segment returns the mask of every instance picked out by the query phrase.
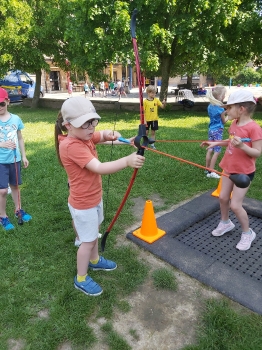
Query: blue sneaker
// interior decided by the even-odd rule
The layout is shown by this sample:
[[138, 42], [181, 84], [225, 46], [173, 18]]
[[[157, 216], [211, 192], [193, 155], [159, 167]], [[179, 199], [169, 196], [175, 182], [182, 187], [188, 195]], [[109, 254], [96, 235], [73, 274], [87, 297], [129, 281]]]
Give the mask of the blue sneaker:
[[0, 226], [1, 224], [6, 231], [11, 230], [15, 228], [13, 224], [10, 222], [8, 217], [0, 217]]
[[[20, 213], [23, 221], [26, 222], [30, 221], [32, 218], [32, 216], [27, 213], [22, 209], [20, 209]], [[16, 218], [20, 217], [19, 216], [19, 211], [18, 209], [15, 213]]]
[[95, 282], [93, 280], [90, 276], [86, 276], [86, 277], [85, 281], [81, 282], [79, 282], [77, 281], [77, 277], [74, 278], [74, 284], [75, 288], [81, 291], [87, 295], [92, 296], [97, 296], [101, 294], [102, 294], [103, 291], [101, 287]]
[[89, 262], [89, 268], [93, 270], [102, 270], [109, 271], [113, 270], [117, 268], [117, 264], [115, 262], [108, 260], [107, 260], [101, 256], [100, 256], [99, 260], [97, 264], [91, 264], [93, 263]]

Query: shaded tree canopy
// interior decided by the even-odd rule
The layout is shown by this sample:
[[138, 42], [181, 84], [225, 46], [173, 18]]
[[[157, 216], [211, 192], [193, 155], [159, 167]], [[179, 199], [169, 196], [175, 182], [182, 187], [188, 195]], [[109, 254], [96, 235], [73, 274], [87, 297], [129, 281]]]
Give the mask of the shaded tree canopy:
[[261, 1], [255, 0], [205, 0], [155, 0], [151, 3], [147, 0], [120, 1], [104, 0], [51, 0], [47, 2], [40, 0], [19, 1], [15, 0], [0, 0], [1, 7], [0, 14], [0, 58], [1, 68], [14, 67], [37, 73], [37, 88], [40, 88], [38, 75], [42, 68], [47, 68], [44, 55], [51, 56], [61, 67], [67, 70], [66, 59], [70, 60], [70, 69], [87, 71], [92, 80], [100, 80], [103, 76], [103, 68], [110, 63], [135, 63], [130, 32], [130, 19], [134, 9], [138, 8], [137, 25], [136, 31], [142, 70], [145, 74], [162, 76], [161, 98], [166, 97], [169, 77], [186, 74], [211, 72], [215, 76], [223, 74], [233, 75], [250, 60], [261, 61]]
[[76, 2], [72, 1], [67, 5], [72, 9], [68, 13], [66, 24], [67, 28], [66, 38], [69, 43], [75, 42], [74, 48], [69, 45], [71, 60], [75, 65], [86, 69], [92, 77], [110, 62], [134, 62], [130, 33], [130, 18], [134, 9], [138, 8], [137, 25], [136, 29], [142, 69], [146, 74], [162, 76], [162, 97], [166, 96], [169, 77], [197, 72], [202, 73], [212, 72], [215, 76], [222, 73], [232, 75], [251, 59], [258, 58], [261, 52], [261, 19], [259, 12], [261, 4], [255, 0], [226, 0], [222, 2], [218, 0], [211, 1], [193, 0], [157, 0], [150, 2], [143, 0], [131, 1], [103, 1], [93, 0], [87, 1], [81, 0]]

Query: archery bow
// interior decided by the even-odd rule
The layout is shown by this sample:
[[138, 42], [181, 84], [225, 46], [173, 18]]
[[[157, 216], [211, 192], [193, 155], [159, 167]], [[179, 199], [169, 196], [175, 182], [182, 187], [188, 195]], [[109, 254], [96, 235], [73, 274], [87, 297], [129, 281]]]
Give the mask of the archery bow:
[[[149, 141], [146, 135], [146, 127], [144, 117], [143, 97], [142, 84], [142, 78], [140, 68], [140, 63], [137, 45], [136, 35], [135, 31], [136, 25], [136, 21], [137, 9], [135, 9], [132, 14], [130, 25], [131, 33], [132, 40], [136, 63], [136, 67], [137, 77], [139, 89], [140, 113], [140, 123], [138, 132], [138, 136], [135, 138], [134, 143], [138, 149], [137, 154], [144, 155], [144, 148], [142, 147], [147, 147]], [[128, 197], [134, 183], [137, 173], [138, 169], [135, 168], [125, 194], [115, 215], [103, 236], [101, 242], [101, 251], [104, 251], [107, 238], [123, 207]]]

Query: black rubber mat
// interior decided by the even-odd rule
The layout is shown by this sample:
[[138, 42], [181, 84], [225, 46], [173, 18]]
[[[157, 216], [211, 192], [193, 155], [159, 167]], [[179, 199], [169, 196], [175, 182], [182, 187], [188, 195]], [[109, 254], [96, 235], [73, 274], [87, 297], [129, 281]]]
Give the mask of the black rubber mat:
[[239, 224], [233, 213], [229, 216], [236, 226], [233, 230], [220, 237], [213, 237], [211, 234], [212, 230], [216, 227], [220, 219], [219, 203], [217, 198], [211, 196], [212, 190], [173, 210], [157, 219], [157, 227], [166, 231], [166, 235], [153, 243], [149, 244], [133, 236], [132, 232], [128, 233], [127, 237], [134, 242], [150, 252], [198, 280], [212, 287], [237, 302], [262, 315], [262, 202], [251, 199], [245, 199], [244, 206], [248, 213], [251, 228], [256, 232], [257, 236], [250, 249], [244, 252], [240, 252], [235, 248], [241, 236], [241, 229]]
[[[226, 234], [222, 237], [217, 237], [215, 238], [210, 234], [213, 229], [215, 229], [220, 219], [220, 211], [213, 214], [189, 228], [176, 237], [179, 241], [194, 249], [219, 261], [251, 277], [252, 278], [262, 282], [262, 236], [258, 235], [252, 246], [252, 252], [241, 252], [235, 249], [234, 249], [240, 238], [241, 227], [233, 214], [230, 218], [236, 225], [235, 229]], [[262, 232], [262, 222], [261, 218], [256, 217], [249, 215], [250, 225], [255, 232]]]

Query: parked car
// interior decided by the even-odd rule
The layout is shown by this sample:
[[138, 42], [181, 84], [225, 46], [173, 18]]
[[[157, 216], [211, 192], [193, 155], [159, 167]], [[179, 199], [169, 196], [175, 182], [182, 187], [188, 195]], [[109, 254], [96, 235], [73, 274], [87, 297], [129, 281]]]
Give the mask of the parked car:
[[[7, 90], [9, 98], [11, 102], [18, 102], [23, 100], [24, 98], [33, 96], [35, 85], [35, 83], [29, 75], [29, 74], [20, 70], [11, 70], [5, 75], [3, 79], [0, 79], [0, 86], [6, 90]], [[44, 91], [44, 90], [41, 86], [42, 95], [43, 97]]]
[[[33, 85], [29, 87], [28, 93], [27, 96], [29, 98], [33, 98], [35, 89], [35, 82], [33, 82]], [[44, 89], [42, 85], [40, 88], [40, 97], [43, 97], [44, 95]]]

